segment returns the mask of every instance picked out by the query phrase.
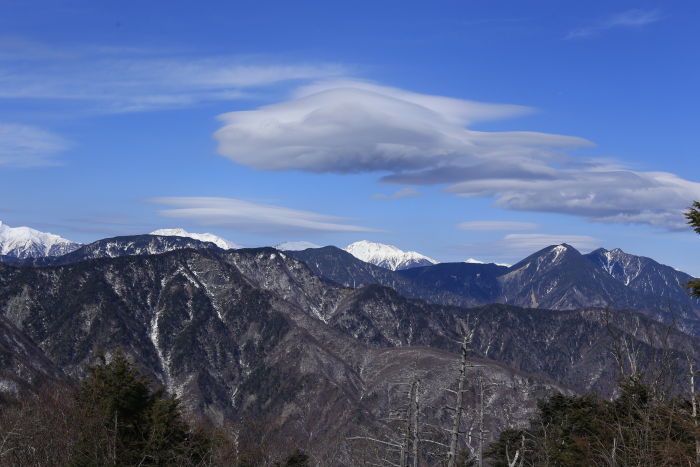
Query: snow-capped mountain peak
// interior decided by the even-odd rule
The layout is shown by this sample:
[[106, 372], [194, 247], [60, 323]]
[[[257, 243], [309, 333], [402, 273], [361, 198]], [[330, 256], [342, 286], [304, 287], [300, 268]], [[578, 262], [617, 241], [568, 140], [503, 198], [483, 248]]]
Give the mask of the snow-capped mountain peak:
[[181, 228], [176, 228], [172, 229], [159, 229], [152, 232], [148, 235], [186, 237], [205, 242], [211, 242], [223, 249], [234, 249], [243, 248], [241, 246], [210, 233], [190, 233]]
[[394, 246], [362, 240], [350, 244], [344, 250], [363, 261], [392, 270], [408, 269], [414, 267], [426, 266], [439, 263], [437, 261], [414, 251], [404, 251]]
[[311, 242], [305, 241], [289, 241], [276, 244], [274, 248], [281, 251], [301, 251], [312, 248], [320, 248], [320, 246]]
[[0, 254], [21, 259], [33, 257], [52, 256], [60, 256], [75, 250], [82, 245], [71, 241], [54, 234], [39, 231], [25, 226], [19, 227], [11, 227], [0, 221]]

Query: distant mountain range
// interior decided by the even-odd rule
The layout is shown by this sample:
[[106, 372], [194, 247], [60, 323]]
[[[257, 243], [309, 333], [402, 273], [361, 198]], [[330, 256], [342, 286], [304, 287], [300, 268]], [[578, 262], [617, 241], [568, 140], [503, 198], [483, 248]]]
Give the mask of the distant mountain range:
[[[609, 250], [599, 249], [585, 255], [566, 244], [547, 247], [511, 266], [475, 262], [441, 263], [415, 252], [405, 252], [395, 247], [361, 240], [341, 249], [331, 246], [318, 248], [307, 242], [293, 242], [277, 245], [289, 254], [302, 261], [316, 274], [323, 278], [344, 286], [353, 288], [374, 284], [390, 287], [407, 297], [423, 299], [430, 303], [461, 306], [476, 306], [491, 303], [503, 303], [526, 307], [564, 310], [595, 306], [635, 310], [661, 320], [680, 319], [679, 324], [686, 331], [700, 335], [700, 300], [688, 296], [683, 285], [693, 279], [690, 275], [661, 264], [649, 258], [628, 254], [619, 249]], [[31, 238], [31, 257], [26, 247], [22, 252], [0, 257], [0, 261], [19, 266], [44, 266], [69, 264], [96, 258], [156, 254], [181, 249], [229, 249], [240, 247], [212, 234], [193, 234], [180, 229], [157, 230], [150, 234], [109, 238], [82, 245], [29, 229], [30, 235], [26, 235], [24, 228], [16, 229], [1, 226], [12, 241], [0, 244], [4, 251], [9, 251], [9, 245], [30, 245], [19, 242], [19, 238]], [[62, 247], [70, 251], [62, 255], [37, 255], [42, 251], [59, 252]]]
[[650, 259], [625, 253], [620, 250], [600, 250], [584, 255], [568, 244], [546, 247], [510, 267], [493, 264], [465, 263], [444, 263], [395, 271], [391, 271], [358, 260], [341, 249], [330, 247], [288, 253], [303, 261], [317, 274], [331, 281], [350, 287], [379, 284], [393, 288], [407, 297], [418, 298], [434, 303], [461, 306], [473, 306], [490, 303], [506, 303], [524, 307], [554, 309], [574, 309], [593, 306], [635, 310], [663, 320], [680, 320], [678, 324], [689, 332], [700, 334], [700, 300], [689, 297], [683, 285], [691, 280], [691, 276]]
[[[474, 329], [471, 361], [489, 389], [485, 427], [494, 436], [507, 426], [525, 423], [538, 399], [556, 391], [574, 394], [592, 390], [608, 397], [614, 390], [618, 367], [611, 350], [615, 335], [634, 348], [640, 366], [652, 372], [667, 355], [688, 356], [700, 363], [699, 303], [689, 298], [681, 285], [692, 277], [647, 258], [601, 249], [584, 255], [567, 244], [548, 246], [512, 266], [465, 262], [432, 264], [400, 269], [406, 256], [380, 247], [367, 246], [366, 252], [385, 252], [395, 270], [362, 261], [346, 250], [330, 246], [317, 248], [229, 248], [230, 244], [178, 235], [149, 234], [102, 239], [59, 256], [3, 257], [0, 266], [0, 394], [24, 391], [42, 381], [78, 379], [100, 349], [108, 353], [120, 348], [195, 413], [217, 420], [273, 420], [281, 440], [303, 447], [319, 458], [336, 455], [328, 465], [350, 465], [348, 437], [383, 426], [396, 409], [395, 388], [420, 374], [425, 406], [443, 406], [451, 402], [445, 388], [454, 382], [458, 364], [458, 343], [466, 329]], [[472, 388], [465, 396], [471, 408], [477, 405], [473, 374], [468, 380]], [[445, 423], [433, 412], [426, 413], [426, 423]], [[675, 330], [658, 321], [675, 322]]]

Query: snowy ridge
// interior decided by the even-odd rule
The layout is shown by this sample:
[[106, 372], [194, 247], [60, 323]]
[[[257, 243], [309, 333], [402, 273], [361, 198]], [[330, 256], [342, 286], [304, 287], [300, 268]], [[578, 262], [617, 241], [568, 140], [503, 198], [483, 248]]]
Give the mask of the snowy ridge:
[[465, 261], [464, 261], [465, 263], [476, 264], [487, 264], [484, 262], [473, 258], [469, 258]]
[[168, 236], [185, 237], [201, 241], [214, 243], [214, 244], [223, 249], [237, 249], [242, 248], [242, 246], [229, 241], [210, 233], [190, 233], [181, 228], [176, 228], [174, 229], [159, 229], [152, 232], [148, 235]]
[[283, 242], [278, 244], [273, 247], [276, 249], [282, 251], [302, 251], [311, 248], [320, 248], [320, 246], [311, 242], [305, 241], [289, 241]]
[[0, 254], [21, 259], [28, 258], [48, 256], [60, 256], [73, 251], [80, 247], [81, 244], [65, 239], [57, 235], [40, 231], [27, 227], [11, 227], [0, 221]]
[[483, 261], [478, 260], [474, 258], [469, 258], [463, 262], [473, 264], [495, 264], [499, 266], [510, 267], [511, 265], [512, 264], [498, 263], [487, 263]]
[[439, 263], [437, 261], [414, 251], [404, 251], [394, 246], [363, 240], [349, 244], [344, 250], [361, 260], [372, 264], [392, 270], [408, 269], [414, 267], [426, 266]]

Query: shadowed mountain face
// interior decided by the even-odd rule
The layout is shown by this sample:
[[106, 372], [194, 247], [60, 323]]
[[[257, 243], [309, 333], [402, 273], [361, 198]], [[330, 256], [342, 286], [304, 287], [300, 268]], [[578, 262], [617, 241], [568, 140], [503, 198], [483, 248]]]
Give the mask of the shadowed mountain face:
[[[638, 314], [625, 312], [532, 310], [497, 304], [469, 309], [437, 305], [406, 299], [392, 289], [376, 285], [350, 289], [322, 280], [303, 263], [277, 250], [267, 248], [229, 251], [214, 249], [178, 250], [163, 254], [94, 259], [67, 265], [41, 268], [0, 266], [0, 316], [14, 333], [0, 334], [6, 349], [23, 337], [39, 372], [56, 368], [75, 378], [100, 348], [110, 352], [119, 346], [195, 411], [216, 420], [259, 419], [271, 418], [282, 427], [281, 432], [317, 453], [337, 441], [347, 455], [349, 448], [342, 440], [361, 426], [380, 426], [391, 407], [384, 395], [392, 384], [410, 377], [415, 366], [429, 391], [424, 397], [439, 400], [447, 396], [435, 389], [444, 387], [457, 364], [458, 343], [469, 326], [475, 329], [473, 356], [483, 359], [483, 376], [494, 382], [494, 398], [519, 409], [511, 411], [518, 422], [525, 420], [529, 401], [556, 389], [595, 390], [609, 395], [617, 375], [615, 362], [610, 353], [612, 336], [628, 336], [639, 351], [640, 363], [652, 369], [662, 343], [695, 356], [698, 340], [675, 331], [664, 341], [664, 327]], [[19, 357], [3, 367], [22, 375]], [[490, 429], [495, 434], [500, 426], [495, 416]]]
[[480, 304], [496, 302], [501, 295], [501, 287], [498, 278], [506, 272], [509, 268], [493, 264], [465, 263], [444, 263], [428, 267], [413, 268], [401, 271], [401, 275], [416, 283], [460, 297], [471, 298], [475, 304]]
[[700, 331], [698, 316], [700, 300], [689, 297], [682, 284], [690, 280], [690, 276], [646, 258], [620, 253], [612, 255], [616, 259], [602, 263], [600, 250], [584, 256], [571, 246], [565, 244], [546, 248], [509, 267], [492, 264], [446, 263], [393, 272], [364, 263], [333, 247], [293, 252], [294, 256], [305, 262], [318, 274], [332, 281], [348, 286], [379, 284], [391, 287], [408, 297], [422, 299], [435, 304], [471, 306], [493, 303], [504, 303], [527, 307], [564, 310], [588, 307], [606, 307], [639, 311], [660, 320], [675, 321], [682, 330], [698, 335]]
[[27, 335], [18, 329], [4, 317], [0, 317], [0, 400], [3, 394], [11, 394], [16, 395], [42, 384], [69, 380], [66, 376]]
[[654, 295], [664, 299], [686, 304], [696, 310], [700, 309], [697, 298], [693, 298], [688, 295], [688, 289], [682, 286], [694, 279], [690, 275], [665, 265], [660, 264], [652, 259], [628, 254], [618, 248], [609, 251], [601, 248], [584, 256], [603, 269], [613, 277], [627, 286], [628, 288], [644, 295]]

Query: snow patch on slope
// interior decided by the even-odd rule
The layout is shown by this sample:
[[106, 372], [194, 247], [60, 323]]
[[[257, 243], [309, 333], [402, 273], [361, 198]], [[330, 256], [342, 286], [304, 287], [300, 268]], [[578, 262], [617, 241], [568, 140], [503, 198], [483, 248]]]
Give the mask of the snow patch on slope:
[[499, 266], [510, 267], [511, 265], [512, 264], [498, 263], [487, 263], [483, 261], [478, 260], [474, 258], [469, 258], [463, 262], [473, 264], [495, 264]]
[[437, 261], [414, 251], [404, 251], [394, 246], [364, 240], [349, 244], [344, 250], [361, 260], [382, 267], [392, 270], [397, 270], [429, 265], [439, 263]]
[[186, 237], [201, 241], [214, 243], [214, 244], [223, 249], [238, 249], [243, 247], [241, 246], [210, 233], [190, 233], [181, 228], [176, 228], [174, 229], [159, 229], [152, 232], [148, 235]]
[[25, 226], [19, 227], [11, 227], [0, 221], [0, 254], [14, 257], [22, 259], [31, 257], [54, 256], [60, 256], [75, 250], [81, 246], [81, 244], [65, 239], [57, 235], [36, 230]]

